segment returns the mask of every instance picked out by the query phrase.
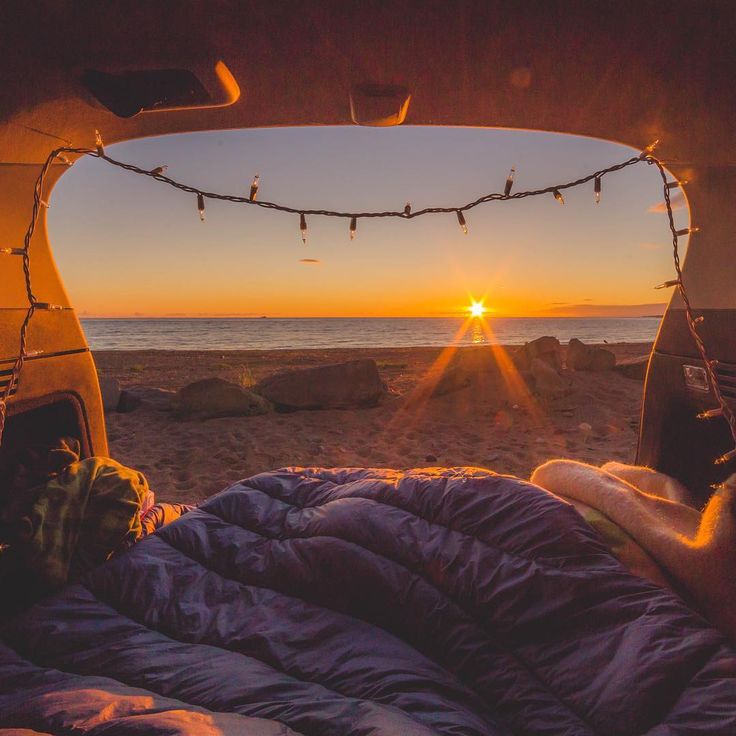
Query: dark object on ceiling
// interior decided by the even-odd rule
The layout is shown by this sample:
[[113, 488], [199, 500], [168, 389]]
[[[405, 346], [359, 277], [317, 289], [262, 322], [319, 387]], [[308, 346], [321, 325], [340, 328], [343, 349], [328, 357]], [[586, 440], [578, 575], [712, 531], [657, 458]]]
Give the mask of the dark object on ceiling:
[[165, 69], [130, 71], [119, 73], [112, 73], [90, 69], [83, 74], [82, 81], [95, 98], [118, 117], [129, 118], [141, 112], [180, 108], [203, 107], [211, 103], [211, 97], [200, 81], [191, 71], [184, 69]]
[[406, 117], [411, 97], [409, 90], [402, 85], [370, 84], [358, 85], [352, 88], [350, 94], [350, 101], [351, 117], [354, 123], [359, 125], [383, 127], [394, 126], [402, 124]]

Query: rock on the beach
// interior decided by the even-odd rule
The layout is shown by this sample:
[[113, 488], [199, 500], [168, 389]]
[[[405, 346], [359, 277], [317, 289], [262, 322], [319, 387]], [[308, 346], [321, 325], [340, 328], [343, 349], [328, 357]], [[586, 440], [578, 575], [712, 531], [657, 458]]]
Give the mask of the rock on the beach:
[[570, 384], [552, 367], [542, 359], [536, 358], [531, 362], [530, 372], [534, 379], [535, 388], [538, 394], [546, 398], [552, 399], [561, 397], [570, 393]]
[[161, 411], [165, 411], [175, 408], [177, 395], [175, 391], [142, 385], [132, 385], [121, 391], [120, 400], [118, 406], [118, 411], [122, 413], [129, 413], [141, 407], [153, 409]]
[[123, 389], [120, 394], [120, 398], [117, 407], [117, 411], [121, 413], [129, 413], [139, 408], [143, 403], [140, 397], [133, 392], [126, 389]]
[[99, 376], [99, 382], [104, 412], [109, 412], [117, 410], [120, 399], [121, 393], [120, 385], [117, 379], [107, 376]]
[[458, 367], [444, 369], [439, 377], [430, 375], [426, 379], [431, 387], [430, 393], [434, 397], [443, 395], [467, 388], [471, 382], [471, 376], [464, 368]]
[[611, 370], [615, 367], [616, 361], [615, 354], [608, 350], [598, 347], [586, 345], [581, 341], [573, 337], [568, 344], [566, 359], [567, 367], [572, 370], [579, 371], [602, 371]]
[[560, 370], [562, 366], [562, 355], [561, 346], [557, 338], [550, 336], [543, 336], [527, 343], [523, 346], [517, 349], [513, 355], [513, 359], [519, 369], [526, 371], [530, 371], [533, 360], [537, 359], [545, 363], [556, 371]]
[[242, 387], [219, 378], [208, 378], [191, 383], [179, 390], [174, 401], [174, 405], [179, 414], [186, 416], [196, 415], [201, 418], [211, 418], [229, 416], [250, 416], [264, 414], [270, 410], [270, 405], [264, 398]]
[[272, 403], [280, 410], [361, 408], [375, 406], [386, 391], [375, 361], [371, 359], [360, 359], [337, 364], [318, 366], [303, 369], [282, 371], [267, 377], [254, 387], [254, 391]]
[[636, 380], [645, 380], [650, 354], [646, 355], [640, 356], [623, 360], [615, 365], [615, 370], [628, 378]]

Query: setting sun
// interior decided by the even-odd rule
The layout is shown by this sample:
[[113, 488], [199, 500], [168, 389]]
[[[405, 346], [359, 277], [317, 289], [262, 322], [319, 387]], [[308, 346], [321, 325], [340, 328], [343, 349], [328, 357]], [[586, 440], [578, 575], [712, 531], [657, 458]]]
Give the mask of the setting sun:
[[483, 316], [487, 310], [482, 301], [472, 301], [471, 305], [468, 308], [471, 317], [478, 318]]

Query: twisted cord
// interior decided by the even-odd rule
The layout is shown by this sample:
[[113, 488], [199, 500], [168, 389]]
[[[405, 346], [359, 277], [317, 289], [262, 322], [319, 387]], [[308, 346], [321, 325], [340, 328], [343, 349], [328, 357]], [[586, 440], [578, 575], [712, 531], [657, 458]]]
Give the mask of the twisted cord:
[[679, 239], [675, 225], [669, 187], [667, 185], [667, 176], [663, 164], [653, 156], [647, 156], [646, 160], [657, 167], [663, 183], [664, 195], [669, 226], [672, 236], [673, 261], [677, 277], [676, 286], [683, 302], [685, 315], [689, 331], [703, 361], [709, 387], [718, 405], [718, 415], [723, 417], [728, 425], [734, 446], [733, 450], [716, 459], [716, 464], [724, 464], [736, 455], [736, 416], [722, 393], [717, 375], [716, 368], [718, 361], [710, 358], [703, 340], [698, 330], [698, 326], [704, 321], [695, 316], [684, 282], [679, 251]]
[[450, 214], [467, 211], [487, 202], [522, 199], [533, 196], [538, 196], [576, 187], [631, 166], [643, 162], [640, 156], [633, 157], [621, 163], [600, 170], [573, 181], [540, 189], [506, 194], [492, 193], [481, 196], [477, 199], [457, 207], [430, 207], [411, 212], [399, 211], [375, 211], [353, 212], [319, 209], [302, 209], [258, 199], [253, 200], [246, 196], [230, 195], [205, 191], [176, 181], [163, 174], [141, 168], [132, 164], [121, 162], [93, 151], [85, 151], [91, 155], [96, 156], [119, 168], [157, 180], [181, 191], [205, 197], [203, 198], [245, 204], [287, 213], [348, 219], [353, 218], [393, 218], [410, 219], [430, 214]]

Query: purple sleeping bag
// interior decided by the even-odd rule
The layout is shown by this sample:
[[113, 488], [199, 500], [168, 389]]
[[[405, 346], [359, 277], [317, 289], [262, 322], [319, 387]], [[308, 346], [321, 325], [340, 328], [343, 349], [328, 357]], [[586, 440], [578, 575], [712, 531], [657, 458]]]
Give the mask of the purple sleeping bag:
[[53, 734], [291, 734], [339, 736], [615, 735], [736, 734], [736, 653], [715, 630], [671, 593], [627, 573], [572, 507], [534, 485], [479, 469], [417, 471], [289, 469], [255, 476], [232, 486], [52, 598], [37, 604], [3, 629], [0, 650], [0, 728], [26, 728]]

